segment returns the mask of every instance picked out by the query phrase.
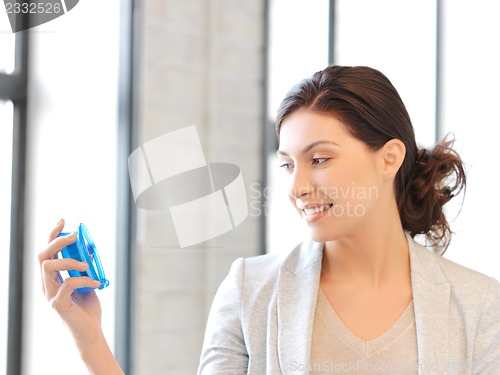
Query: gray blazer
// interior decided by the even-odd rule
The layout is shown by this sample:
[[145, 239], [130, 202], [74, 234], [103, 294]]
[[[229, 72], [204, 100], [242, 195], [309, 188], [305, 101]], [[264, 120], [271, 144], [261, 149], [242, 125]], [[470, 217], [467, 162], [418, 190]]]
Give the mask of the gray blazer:
[[[323, 247], [322, 243], [306, 242], [284, 256], [274, 254], [236, 260], [215, 296], [208, 320], [198, 374], [250, 374], [254, 375], [275, 374], [295, 375], [308, 373], [312, 328], [319, 285]], [[407, 234], [410, 252], [411, 276], [416, 327], [419, 368], [418, 375], [438, 374], [443, 375], [484, 374], [500, 375], [500, 284], [495, 280], [435, 255], [415, 241]]]

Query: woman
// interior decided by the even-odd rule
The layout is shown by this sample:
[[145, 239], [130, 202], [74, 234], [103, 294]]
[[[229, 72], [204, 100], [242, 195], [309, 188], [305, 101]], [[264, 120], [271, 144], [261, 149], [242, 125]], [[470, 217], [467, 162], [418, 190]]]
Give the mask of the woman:
[[457, 265], [432, 253], [413, 240], [416, 234], [424, 235], [436, 251], [444, 252], [450, 240], [450, 231], [442, 207], [465, 186], [465, 176], [461, 160], [451, 147], [452, 142], [441, 142], [432, 151], [418, 150], [409, 116], [397, 92], [385, 76], [371, 68], [332, 66], [299, 83], [288, 93], [278, 112], [276, 127], [279, 143], [278, 158], [289, 177], [289, 198], [310, 229], [312, 241], [299, 246], [283, 259], [271, 255], [236, 261], [217, 294], [209, 317], [199, 374], [225, 373], [282, 374], [313, 373], [500, 374], [500, 287], [497, 281]]
[[[449, 141], [440, 143], [431, 151], [417, 149], [413, 129], [407, 112], [397, 92], [385, 76], [371, 68], [331, 66], [303, 81], [288, 93], [279, 110], [276, 123], [280, 164], [288, 175], [290, 200], [310, 228], [311, 239], [284, 256], [268, 255], [235, 261], [215, 297], [208, 321], [198, 374], [263, 374], [350, 373], [445, 374], [497, 374], [500, 369], [500, 286], [497, 281], [448, 261], [422, 247], [412, 237], [422, 234], [436, 252], [445, 252], [451, 235], [442, 207], [465, 186], [465, 175], [461, 161]], [[57, 271], [81, 265], [70, 261], [51, 260], [60, 248], [74, 239], [55, 239], [40, 256], [47, 296], [71, 329], [89, 368], [119, 371], [107, 349], [100, 354], [89, 345], [93, 341], [106, 348], [100, 329], [98, 309], [92, 315], [72, 303], [70, 292], [76, 287], [91, 286], [91, 282], [83, 279], [57, 284]], [[61, 223], [53, 232], [51, 238], [55, 238], [62, 227]], [[90, 294], [90, 302], [96, 303], [95, 295]]]

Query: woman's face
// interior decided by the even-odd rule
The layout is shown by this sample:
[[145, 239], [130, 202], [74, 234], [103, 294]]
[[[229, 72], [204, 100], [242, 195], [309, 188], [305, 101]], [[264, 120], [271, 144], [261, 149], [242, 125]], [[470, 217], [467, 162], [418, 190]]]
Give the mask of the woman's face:
[[362, 225], [367, 225], [375, 218], [380, 190], [383, 184], [381, 157], [378, 152], [370, 150], [367, 145], [351, 135], [345, 125], [334, 117], [306, 110], [298, 110], [285, 118], [280, 128], [280, 144], [277, 152], [280, 165], [288, 176], [289, 196], [292, 203], [311, 230], [311, 235], [314, 240], [320, 242], [331, 241], [354, 232]]

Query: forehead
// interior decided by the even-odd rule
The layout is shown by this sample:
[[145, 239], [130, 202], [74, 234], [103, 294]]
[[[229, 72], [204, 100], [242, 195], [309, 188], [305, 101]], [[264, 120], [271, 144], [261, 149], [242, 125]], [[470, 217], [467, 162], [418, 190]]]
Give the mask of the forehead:
[[350, 134], [347, 128], [341, 121], [330, 115], [320, 113], [307, 110], [298, 110], [285, 118], [281, 125], [280, 132], [280, 149], [290, 149], [322, 139], [329, 140], [341, 144], [347, 142], [353, 138]]

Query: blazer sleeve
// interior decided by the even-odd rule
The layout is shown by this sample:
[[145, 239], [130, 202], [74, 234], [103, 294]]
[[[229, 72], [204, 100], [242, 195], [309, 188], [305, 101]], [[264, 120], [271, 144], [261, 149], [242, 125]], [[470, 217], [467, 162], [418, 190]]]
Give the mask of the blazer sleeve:
[[219, 374], [232, 375], [247, 374], [248, 362], [248, 355], [244, 340], [241, 319], [242, 292], [244, 284], [244, 278], [245, 260], [241, 258], [235, 261], [232, 265], [229, 273], [220, 286], [213, 301], [207, 322], [205, 336], [198, 371], [198, 375], [211, 375]]
[[490, 279], [489, 285], [486, 298], [484, 302], [484, 307], [480, 318], [476, 336], [473, 360], [473, 375], [495, 375], [499, 374], [500, 368], [500, 283], [494, 279]]

